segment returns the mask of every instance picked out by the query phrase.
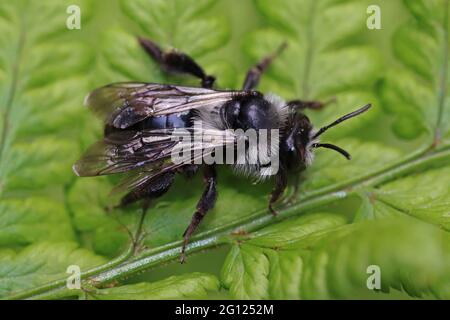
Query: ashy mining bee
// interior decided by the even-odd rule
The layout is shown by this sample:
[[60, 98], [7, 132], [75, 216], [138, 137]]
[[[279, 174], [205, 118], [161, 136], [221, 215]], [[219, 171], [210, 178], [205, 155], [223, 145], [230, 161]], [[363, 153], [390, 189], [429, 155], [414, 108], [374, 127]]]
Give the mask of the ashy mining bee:
[[[266, 57], [248, 71], [242, 90], [212, 90], [215, 78], [208, 74], [189, 56], [176, 50], [165, 52], [155, 43], [147, 39], [139, 38], [139, 44], [166, 72], [191, 74], [201, 79], [201, 87], [189, 87], [166, 84], [144, 83], [115, 83], [97, 89], [87, 96], [85, 103], [92, 111], [103, 119], [105, 126], [103, 139], [91, 146], [72, 169], [79, 176], [92, 176], [127, 173], [124, 179], [114, 190], [127, 192], [119, 206], [124, 206], [142, 200], [146, 211], [151, 200], [159, 197], [169, 190], [177, 172], [192, 177], [202, 166], [205, 188], [189, 225], [183, 235], [184, 241], [181, 256], [182, 262], [189, 239], [207, 212], [213, 208], [217, 197], [216, 164], [198, 162], [202, 157], [214, 154], [220, 148], [236, 150], [239, 141], [244, 141], [247, 147], [242, 153], [237, 152], [233, 157], [235, 170], [257, 178], [275, 175], [275, 186], [271, 194], [268, 206], [270, 212], [275, 215], [273, 205], [281, 196], [287, 185], [288, 175], [303, 169], [312, 162], [314, 150], [321, 147], [335, 150], [350, 160], [350, 155], [338, 146], [319, 142], [320, 135], [330, 128], [369, 109], [370, 103], [315, 131], [303, 109], [321, 109], [326, 103], [296, 100], [286, 102], [272, 94], [265, 95], [255, 90], [261, 76], [275, 58], [285, 47], [285, 43], [273, 54]], [[272, 157], [257, 157], [258, 147], [250, 146], [242, 134], [245, 130], [268, 131], [268, 140], [271, 144], [269, 152]], [[174, 138], [174, 132], [181, 129], [193, 134], [222, 139], [213, 139], [214, 143], [197, 142], [188, 144]], [[188, 152], [188, 161], [173, 161], [173, 151], [182, 144]], [[268, 169], [275, 154], [279, 163], [275, 172]], [[197, 121], [204, 123], [201, 129], [193, 128]]]

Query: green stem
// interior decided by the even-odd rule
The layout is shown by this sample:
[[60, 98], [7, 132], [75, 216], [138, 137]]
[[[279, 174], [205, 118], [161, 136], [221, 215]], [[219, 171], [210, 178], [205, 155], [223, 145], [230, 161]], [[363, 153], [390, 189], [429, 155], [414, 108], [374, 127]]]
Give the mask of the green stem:
[[[24, 291], [10, 297], [8, 299], [24, 299], [32, 297], [37, 298], [42, 294], [54, 293], [57, 297], [57, 292], [61, 291], [61, 289], [65, 289], [68, 293], [63, 296], [72, 296], [77, 294], [72, 290], [66, 289], [66, 279], [61, 279], [27, 290]], [[130, 245], [125, 252], [116, 258], [103, 265], [93, 268], [81, 274], [81, 279], [85, 279], [89, 277], [119, 265], [127, 260], [132, 256], [133, 252], [133, 246]], [[52, 294], [50, 294], [50, 298], [54, 298]], [[55, 292], [52, 291], [55, 290]]]
[[[360, 190], [369, 187], [375, 187], [409, 173], [433, 166], [440, 166], [449, 162], [450, 158], [450, 146], [445, 146], [436, 151], [429, 148], [424, 148], [413, 157], [408, 157], [406, 161], [400, 161], [396, 165], [366, 176], [364, 179], [355, 179], [350, 183], [342, 184], [338, 187], [327, 188], [327, 192], [317, 192], [298, 203], [291, 205], [287, 205], [279, 209], [279, 216], [275, 218], [268, 214], [264, 210], [256, 212], [250, 216], [226, 225], [212, 229], [196, 236], [188, 247], [186, 252], [191, 253], [228, 243], [233, 238], [232, 234], [238, 231], [243, 232], [251, 232], [284, 219], [303, 212], [355, 194]], [[82, 287], [101, 287], [108, 283], [129, 277], [147, 269], [178, 258], [182, 244], [180, 240], [160, 247], [145, 251], [137, 256], [133, 256], [131, 248], [121, 256], [106, 264], [88, 271], [82, 274]], [[12, 299], [54, 299], [79, 295], [79, 291], [70, 290], [65, 287], [65, 280], [60, 280], [43, 286], [31, 289], [9, 298]]]

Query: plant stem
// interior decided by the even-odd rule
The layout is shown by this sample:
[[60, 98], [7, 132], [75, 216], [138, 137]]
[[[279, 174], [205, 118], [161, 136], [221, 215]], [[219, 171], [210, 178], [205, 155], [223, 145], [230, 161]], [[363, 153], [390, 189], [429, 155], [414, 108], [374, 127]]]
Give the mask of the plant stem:
[[[284, 219], [303, 212], [355, 194], [360, 190], [369, 187], [375, 187], [409, 173], [416, 172], [425, 168], [447, 165], [450, 159], [450, 146], [446, 145], [438, 150], [432, 150], [428, 147], [420, 149], [420, 151], [404, 160], [400, 161], [395, 165], [354, 180], [345, 184], [335, 185], [309, 195], [300, 202], [292, 205], [286, 205], [278, 210], [279, 215], [275, 218], [263, 210], [229, 224], [212, 229], [196, 236], [186, 249], [188, 253], [207, 249], [230, 242], [235, 232], [251, 232]], [[178, 241], [145, 251], [137, 256], [133, 256], [131, 247], [121, 256], [106, 264], [92, 269], [82, 274], [82, 286], [91, 287], [101, 287], [113, 281], [120, 280], [152, 267], [178, 258], [182, 245], [182, 241]], [[70, 290], [65, 287], [65, 280], [59, 280], [39, 287], [24, 291], [8, 298], [13, 299], [54, 299], [78, 295], [79, 291]]]

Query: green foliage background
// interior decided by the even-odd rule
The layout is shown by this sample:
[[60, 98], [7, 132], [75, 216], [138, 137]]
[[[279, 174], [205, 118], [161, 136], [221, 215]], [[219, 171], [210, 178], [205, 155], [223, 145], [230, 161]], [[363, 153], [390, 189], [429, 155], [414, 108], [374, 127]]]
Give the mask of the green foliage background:
[[[0, 1], [0, 298], [156, 299], [185, 298], [327, 299], [332, 298], [450, 298], [450, 197], [449, 7], [449, 0], [244, 0], [212, 0], [52, 1]], [[205, 219], [190, 246], [188, 264], [176, 264], [182, 235], [201, 192], [201, 180], [177, 181], [171, 192], [160, 200], [139, 228], [141, 216], [139, 207], [107, 214], [104, 208], [119, 200], [107, 196], [115, 177], [83, 179], [74, 177], [71, 166], [84, 149], [101, 135], [101, 123], [81, 105], [85, 95], [94, 88], [108, 83], [126, 80], [196, 84], [195, 80], [165, 76], [137, 45], [136, 36], [148, 36], [168, 48], [175, 47], [189, 53], [217, 78], [221, 88], [240, 88], [246, 69], [285, 40], [290, 46], [263, 77], [259, 90], [275, 92], [284, 98], [325, 99], [335, 95], [338, 102], [323, 111], [308, 114], [318, 126], [370, 101], [375, 105], [369, 113], [326, 134], [325, 139], [346, 147], [354, 158], [350, 163], [330, 152], [318, 151], [316, 162], [303, 175], [300, 195], [292, 195], [291, 189], [279, 206], [280, 216], [273, 219], [266, 210], [270, 182], [256, 186], [224, 169], [220, 172], [220, 197], [216, 207]], [[366, 7], [372, 3], [381, 6], [383, 30], [368, 30]], [[83, 273], [82, 290], [66, 289], [67, 266], [78, 265]], [[82, 30], [66, 29], [67, 6], [78, 3], [82, 16]], [[366, 288], [367, 266], [380, 265], [382, 289], [374, 292]], [[137, 247], [132, 247], [131, 237], [142, 239]]]

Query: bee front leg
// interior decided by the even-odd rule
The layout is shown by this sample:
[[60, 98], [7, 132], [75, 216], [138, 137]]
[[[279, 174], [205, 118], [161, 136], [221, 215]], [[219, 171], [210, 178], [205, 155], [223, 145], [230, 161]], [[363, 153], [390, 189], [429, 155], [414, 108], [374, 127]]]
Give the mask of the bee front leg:
[[215, 77], [211, 75], [207, 75], [199, 64], [195, 60], [185, 53], [174, 50], [165, 52], [154, 42], [145, 38], [139, 37], [138, 40], [141, 46], [153, 59], [156, 62], [162, 67], [162, 69], [169, 73], [182, 73], [189, 74], [201, 79], [203, 88], [212, 88], [215, 81]]
[[287, 104], [291, 109], [296, 110], [302, 110], [306, 109], [319, 110], [328, 105], [336, 102], [336, 97], [334, 97], [322, 102], [323, 101], [318, 101], [310, 100], [312, 101], [301, 100], [295, 99], [297, 100], [292, 100], [287, 102]]
[[287, 203], [292, 204], [294, 203], [297, 198], [300, 187], [300, 183], [301, 173], [295, 171], [292, 184], [293, 188], [293, 192], [292, 193], [287, 200]]
[[196, 211], [192, 217], [190, 224], [183, 234], [184, 241], [183, 246], [181, 251], [180, 262], [184, 264], [185, 258], [185, 253], [186, 247], [192, 234], [196, 229], [208, 211], [214, 207], [217, 197], [217, 191], [216, 187], [217, 183], [216, 175], [216, 171], [214, 166], [206, 166], [204, 169], [204, 181], [206, 185], [203, 193], [201, 198], [197, 204]]
[[278, 214], [274, 208], [273, 210], [273, 205], [280, 197], [283, 193], [287, 186], [288, 181], [286, 169], [280, 167], [278, 174], [276, 176], [276, 182], [275, 187], [272, 192], [271, 195], [268, 208], [272, 215], [277, 216]]
[[280, 46], [275, 52], [270, 55], [265, 57], [248, 71], [243, 85], [243, 90], [251, 90], [256, 88], [262, 75], [266, 70], [275, 58], [287, 47], [287, 43], [285, 42], [280, 45]]

